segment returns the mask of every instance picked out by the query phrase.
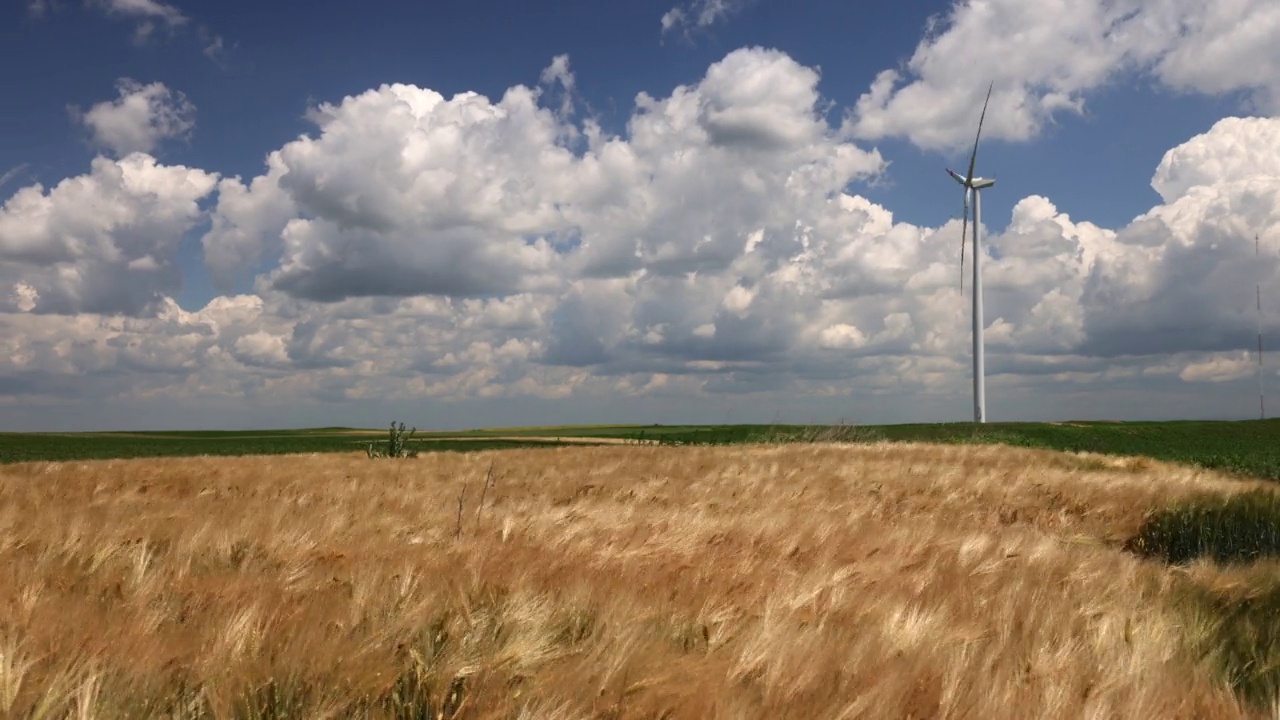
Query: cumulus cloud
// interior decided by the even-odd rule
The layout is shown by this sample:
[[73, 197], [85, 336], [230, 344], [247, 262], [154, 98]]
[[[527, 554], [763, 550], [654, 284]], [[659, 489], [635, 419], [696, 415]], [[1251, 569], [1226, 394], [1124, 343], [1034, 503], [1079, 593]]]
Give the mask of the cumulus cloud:
[[136, 152], [153, 153], [164, 140], [188, 138], [195, 125], [195, 107], [183, 93], [172, 91], [159, 81], [144, 85], [130, 78], [122, 78], [117, 82], [118, 100], [100, 102], [83, 113], [73, 108], [73, 116], [90, 130], [93, 143], [108, 149], [120, 157]]
[[[1098, 355], [1131, 353], [1141, 346], [1151, 353], [1185, 351], [1219, 352], [1237, 348], [1252, 334], [1255, 283], [1270, 287], [1280, 280], [1280, 262], [1273, 251], [1255, 259], [1254, 235], [1274, 249], [1280, 239], [1280, 172], [1261, 170], [1241, 147], [1280, 131], [1280, 119], [1226, 119], [1166, 154], [1152, 182], [1166, 200], [1116, 233], [1114, 243], [1093, 265], [1082, 294], [1088, 333], [1086, 348]], [[1223, 155], [1200, 170], [1192, 170], [1188, 163], [1219, 150]], [[1264, 161], [1268, 146], [1256, 145]]]
[[279, 150], [284, 169], [277, 184], [304, 215], [289, 220], [279, 238], [284, 250], [270, 283], [299, 297], [328, 301], [353, 296], [434, 294], [468, 296], [511, 293], [542, 284], [557, 260], [549, 236], [564, 224], [556, 204], [556, 185], [574, 158], [558, 141], [563, 129], [553, 113], [537, 105], [536, 92], [524, 87], [511, 88], [497, 104], [471, 92], [447, 100], [434, 91], [392, 84], [319, 108], [313, 115], [321, 130], [318, 138], [303, 137]]
[[88, 174], [66, 179], [47, 191], [39, 184], [21, 188], [0, 207], [0, 288], [14, 288], [7, 298], [0, 294], [0, 310], [41, 313], [144, 313], [166, 295], [180, 288], [181, 279], [173, 260], [178, 242], [203, 216], [197, 202], [214, 190], [216, 175], [192, 168], [159, 165], [150, 155], [135, 153], [117, 161], [96, 157]]
[[[227, 181], [204, 243], [208, 262], [217, 272], [230, 272], [269, 250], [280, 249], [279, 267], [269, 276], [270, 285], [298, 298], [332, 301], [348, 297], [431, 295], [471, 297], [557, 289], [567, 276], [622, 277], [646, 267], [654, 274], [724, 269], [763, 222], [790, 231], [791, 210], [760, 203], [773, 195], [795, 205], [825, 203], [825, 196], [882, 169], [880, 157], [839, 141], [817, 111], [817, 73], [772, 50], [737, 51], [711, 67], [698, 86], [681, 87], [663, 101], [641, 94], [628, 138], [606, 137], [593, 122], [586, 122], [587, 147], [580, 156], [565, 144], [576, 132], [564, 119], [539, 105], [537, 91], [514, 86], [496, 103], [470, 92], [447, 99], [432, 90], [393, 84], [320, 107], [312, 114], [320, 134], [287, 144], [271, 157], [272, 170], [247, 189], [239, 180]], [[567, 59], [550, 65], [547, 77], [569, 78]]]
[[205, 262], [217, 284], [224, 289], [230, 287], [237, 276], [254, 267], [268, 251], [278, 253], [282, 246], [280, 238], [287, 223], [297, 215], [298, 210], [292, 199], [280, 186], [280, 179], [286, 170], [279, 151], [269, 154], [267, 161], [268, 172], [251, 180], [247, 186], [239, 177], [223, 178], [218, 185], [216, 210], [212, 216], [210, 229], [202, 238]]
[[[314, 109], [315, 131], [270, 152], [257, 178], [227, 178], [159, 164], [146, 155], [96, 160], [90, 173], [51, 189], [24, 188], [0, 210], [0, 396], [63, 396], [78, 386], [83, 392], [169, 398], [245, 397], [260, 403], [599, 399], [708, 402], [709, 397], [819, 400], [858, 397], [888, 408], [960, 398], [969, 388], [969, 311], [956, 285], [958, 220], [936, 227], [913, 226], [857, 192], [884, 168], [884, 158], [853, 143], [821, 113], [817, 72], [776, 51], [748, 47], [725, 56], [696, 81], [658, 97], [640, 94], [622, 135], [553, 111], [538, 90], [517, 85], [495, 100], [469, 92], [447, 98], [427, 88], [388, 84]], [[1170, 151], [1152, 175], [1163, 201], [1122, 228], [1105, 228], [1062, 212], [1049, 197], [1023, 197], [1004, 228], [988, 228], [985, 265], [990, 381], [994, 415], [1011, 398], [1102, 391], [1172, 398], [1192, 387], [1215, 388], [1243, 377], [1253, 336], [1253, 284], [1280, 281], [1276, 258], [1253, 259], [1253, 234], [1280, 248], [1280, 176], [1268, 156], [1280, 119], [1227, 119]], [[201, 217], [197, 200], [218, 193], [203, 242], [206, 263], [222, 278], [255, 277], [254, 294], [220, 297], [190, 312], [174, 304], [173, 243]], [[543, 80], [568, 88], [568, 58], [552, 62]], [[118, 374], [114, 383], [93, 384], [108, 369]]]
[[1200, 4], [1187, 0], [1167, 0], [1152, 5], [1147, 23], [1156, 25], [1159, 35], [1146, 35], [1137, 53], [1139, 57], [1154, 57], [1156, 75], [1172, 89], [1220, 94], [1242, 90], [1250, 92], [1256, 109], [1266, 112], [1280, 112], [1280, 50], [1274, 40], [1280, 36], [1280, 6], [1264, 0], [1246, 0], [1226, 3]]
[[1152, 185], [1166, 203], [1170, 203], [1198, 188], [1213, 188], [1224, 183], [1256, 180], [1266, 182], [1280, 174], [1280, 124], [1271, 119], [1258, 117], [1229, 117], [1218, 121], [1210, 130], [1167, 152], [1156, 170]]
[[1280, 7], [1269, 0], [1243, 0], [1226, 3], [1201, 3], [1190, 0], [1086, 0], [1070, 3], [1034, 4], [1013, 0], [966, 0], [955, 4], [945, 16], [932, 18], [928, 31], [903, 68], [881, 71], [848, 117], [850, 131], [859, 138], [905, 137], [925, 149], [948, 149], [969, 142], [986, 83], [994, 81], [995, 89], [984, 134], [992, 138], [1027, 141], [1060, 115], [1084, 113], [1086, 94], [1130, 71], [1148, 72], [1169, 89], [1217, 94], [1241, 91], [1250, 94], [1253, 105], [1265, 111], [1280, 110], [1280, 47], [1273, 39], [1280, 35]]

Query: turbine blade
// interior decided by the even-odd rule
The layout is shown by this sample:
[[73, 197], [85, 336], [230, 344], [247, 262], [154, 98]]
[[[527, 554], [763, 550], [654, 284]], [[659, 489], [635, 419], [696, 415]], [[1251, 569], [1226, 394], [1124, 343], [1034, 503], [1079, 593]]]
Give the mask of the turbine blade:
[[964, 206], [962, 226], [961, 265], [960, 263], [960, 291], [963, 296], [964, 265], [965, 251], [965, 245], [967, 237], [967, 223], [969, 212], [969, 191], [966, 187], [964, 194]]
[[967, 179], [971, 181], [974, 175], [978, 145], [980, 139], [982, 126], [985, 119], [985, 115], [993, 87], [994, 83], [992, 82], [989, 88], [981, 115], [974, 146], [968, 170]]
[[946, 171], [950, 176], [963, 186], [966, 184], [966, 179], [959, 175], [959, 174], [948, 168], [947, 167]]

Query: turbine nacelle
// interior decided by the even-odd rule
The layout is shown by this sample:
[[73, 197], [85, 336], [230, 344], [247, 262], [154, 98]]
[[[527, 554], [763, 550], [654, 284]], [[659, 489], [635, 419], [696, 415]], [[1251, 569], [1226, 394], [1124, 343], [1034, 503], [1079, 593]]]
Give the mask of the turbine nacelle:
[[963, 176], [948, 168], [946, 172], [962, 186], [969, 189], [981, 190], [994, 185], [996, 181], [993, 179], [989, 179], [978, 177], [967, 179]]

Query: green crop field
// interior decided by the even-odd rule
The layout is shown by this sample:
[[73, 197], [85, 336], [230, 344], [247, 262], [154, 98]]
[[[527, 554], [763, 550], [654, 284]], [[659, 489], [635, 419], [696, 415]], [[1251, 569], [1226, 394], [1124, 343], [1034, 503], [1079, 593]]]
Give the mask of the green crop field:
[[[980, 426], [968, 423], [867, 426], [770, 425], [609, 425], [528, 427], [419, 432], [409, 446], [420, 451], [472, 451], [518, 447], [560, 445], [559, 439], [588, 441], [592, 438], [687, 445], [831, 441], [852, 442], [878, 441], [1000, 444], [1058, 450], [1144, 456], [1216, 469], [1240, 475], [1280, 481], [1280, 420], [1250, 421], [1098, 422], [1046, 423], [993, 423]], [[330, 427], [298, 430], [101, 432], [91, 433], [0, 433], [0, 463], [25, 461], [205, 455], [243, 455], [362, 451], [368, 443], [385, 444], [386, 430]]]
[[[327, 428], [318, 430], [224, 432], [205, 431], [187, 432], [0, 433], [0, 463], [128, 458], [171, 457], [208, 455], [216, 456], [265, 455], [300, 453], [360, 452], [372, 441], [376, 446], [386, 446], [386, 433]], [[424, 452], [468, 452], [506, 448], [555, 446], [561, 444], [551, 440], [532, 438], [528, 440], [434, 439], [411, 442], [411, 448]]]
[[828, 441], [858, 442], [875, 441], [1000, 444], [1067, 451], [1143, 456], [1226, 471], [1234, 474], [1280, 480], [1280, 419], [1257, 421], [1083, 422], [1059, 423], [991, 423], [981, 426], [968, 423], [884, 425], [880, 426], [763, 425], [663, 426], [616, 425], [475, 430], [458, 433], [432, 433], [437, 436], [570, 437], [620, 438], [664, 444], [723, 444]]
[[763, 425], [656, 426], [614, 425], [492, 429], [429, 433], [430, 437], [588, 437], [629, 439], [663, 444], [702, 445], [820, 441], [862, 442], [875, 441], [1000, 444], [1067, 451], [1146, 456], [1280, 481], [1280, 420], [1259, 421], [1082, 422], [1058, 423], [990, 423], [982, 426], [966, 423], [885, 425], [881, 426]]
[[647, 428], [620, 432], [612, 436], [654, 440], [660, 443], [719, 444], [829, 440], [999, 444], [1077, 452], [1090, 452], [1119, 455], [1138, 455], [1221, 470], [1235, 474], [1280, 480], [1280, 419], [1249, 421], [1088, 422], [1056, 423], [991, 423], [981, 426], [970, 423], [861, 426], [747, 425], [688, 428]]

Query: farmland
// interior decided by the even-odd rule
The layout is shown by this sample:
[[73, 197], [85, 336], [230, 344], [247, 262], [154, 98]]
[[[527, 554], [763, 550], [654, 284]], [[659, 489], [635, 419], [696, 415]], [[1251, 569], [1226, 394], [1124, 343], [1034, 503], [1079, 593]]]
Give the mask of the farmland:
[[0, 604], [9, 609], [0, 628], [0, 713], [85, 716], [282, 717], [308, 716], [475, 717], [973, 716], [1258, 717], [1280, 684], [1274, 561], [1198, 561], [1178, 569], [1132, 545], [1156, 513], [1177, 503], [1270, 492], [1270, 484], [1157, 461], [983, 445], [882, 443], [676, 447], [648, 446], [552, 447], [440, 454], [428, 461], [373, 461], [360, 454], [31, 462], [0, 467]]
[[[959, 444], [997, 444], [1057, 450], [1148, 457], [1213, 469], [1239, 475], [1280, 481], [1280, 420], [1214, 422], [1202, 421], [1113, 423], [1099, 422], [1055, 423], [993, 423], [978, 427], [970, 423], [863, 426], [764, 425], [668, 426], [617, 425], [497, 428], [454, 431], [418, 432], [410, 446], [421, 451], [475, 451], [597, 441], [708, 445], [823, 441], [864, 442], [884, 441]], [[294, 453], [350, 452], [364, 448], [370, 442], [385, 442], [386, 429], [321, 428], [317, 429], [216, 432], [202, 431], [66, 433], [0, 433], [0, 463], [23, 461], [212, 455], [225, 456]]]
[[[345, 429], [267, 431], [203, 431], [60, 433], [0, 433], [0, 463], [46, 460], [80, 460], [167, 457], [269, 455], [308, 453], [347, 453], [361, 450], [370, 443], [385, 443], [386, 430], [380, 433]], [[467, 452], [560, 444], [551, 439], [535, 438], [490, 439], [481, 437], [464, 437], [453, 439], [436, 437], [415, 444], [415, 448], [431, 451]]]
[[970, 423], [869, 426], [752, 426], [666, 427], [643, 429], [609, 429], [604, 432], [626, 437], [649, 437], [665, 443], [706, 444], [808, 440], [872, 441], [998, 444], [1076, 452], [1087, 452], [1127, 456], [1143, 456], [1280, 481], [1280, 418], [1262, 421], [1086, 422], [1054, 423], [991, 423], [979, 426]]
[[1268, 481], [1280, 480], [1280, 421], [949, 425], [835, 426], [792, 425], [531, 427], [419, 432], [409, 444], [420, 460], [369, 460], [364, 449], [387, 444], [387, 430], [354, 429], [0, 434], [0, 573], [20, 580], [0, 592], [11, 617], [0, 625], [0, 713], [33, 714], [41, 705], [96, 717], [287, 717], [321, 715], [383, 717], [710, 717], [796, 713], [807, 717], [1021, 715], [1252, 717], [1280, 694], [1280, 584], [1271, 555], [1280, 554], [1280, 501]]
[[431, 455], [430, 461], [369, 460], [360, 452], [281, 456], [15, 462], [0, 468], [0, 592], [0, 714], [86, 717], [689, 718], [734, 717], [1262, 717], [1280, 685], [1275, 561], [1263, 556], [1236, 563], [1189, 542], [1190, 564], [1171, 568], [1158, 545], [1177, 535], [1177, 517], [1151, 531], [1152, 517], [1179, 504], [1237, 499], [1253, 513], [1271, 512], [1272, 484], [1141, 458], [1075, 455], [981, 443], [900, 443], [546, 447]]

